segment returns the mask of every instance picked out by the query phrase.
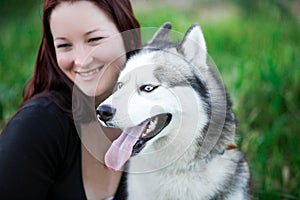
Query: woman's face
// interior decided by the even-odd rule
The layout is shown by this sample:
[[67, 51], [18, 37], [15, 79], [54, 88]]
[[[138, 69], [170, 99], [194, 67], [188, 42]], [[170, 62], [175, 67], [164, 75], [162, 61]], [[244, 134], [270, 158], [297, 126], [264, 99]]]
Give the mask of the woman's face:
[[54, 9], [50, 17], [50, 26], [53, 37], [57, 60], [59, 66], [64, 73], [81, 88], [83, 92], [90, 96], [97, 96], [104, 99], [111, 93], [120, 70], [126, 59], [126, 52], [122, 38], [114, 22], [106, 15], [104, 11], [91, 2], [87, 1], [77, 1], [72, 3], [68, 2], [62, 2]]

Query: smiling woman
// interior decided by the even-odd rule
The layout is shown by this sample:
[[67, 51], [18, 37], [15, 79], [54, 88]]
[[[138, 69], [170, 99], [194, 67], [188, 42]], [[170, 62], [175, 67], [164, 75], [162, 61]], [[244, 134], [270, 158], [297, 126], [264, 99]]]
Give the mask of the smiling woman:
[[[121, 68], [126, 58], [126, 53], [122, 38], [115, 24], [101, 9], [97, 7], [91, 2], [79, 2], [75, 3], [65, 2], [59, 5], [53, 12], [50, 19], [50, 25], [53, 36], [58, 65], [65, 74], [81, 88], [84, 92], [90, 96], [94, 96], [103, 95], [102, 100], [106, 97], [108, 93], [111, 93], [115, 82]], [[78, 15], [79, 12], [90, 13], [87, 15]], [[68, 18], [64, 17], [68, 14]]]
[[[118, 186], [121, 172], [113, 172], [90, 153], [88, 148], [82, 142], [80, 136], [85, 135], [87, 124], [91, 124], [93, 119], [88, 118], [76, 126], [75, 121], [87, 113], [90, 117], [95, 115], [95, 98], [98, 103], [110, 95], [120, 70], [126, 59], [130, 57], [133, 51], [141, 46], [139, 24], [134, 15], [129, 0], [120, 1], [116, 0], [45, 0], [43, 15], [43, 37], [37, 55], [33, 74], [26, 86], [22, 103], [1, 134], [0, 139], [0, 199], [105, 199], [113, 196]], [[100, 154], [106, 152], [108, 146], [120, 133], [120, 129], [98, 128], [101, 138], [98, 142], [96, 147]], [[93, 140], [94, 134], [89, 134], [89, 141]], [[73, 113], [74, 107], [81, 112]], [[75, 89], [77, 96], [72, 95]], [[122, 33], [130, 30], [126, 35]]]

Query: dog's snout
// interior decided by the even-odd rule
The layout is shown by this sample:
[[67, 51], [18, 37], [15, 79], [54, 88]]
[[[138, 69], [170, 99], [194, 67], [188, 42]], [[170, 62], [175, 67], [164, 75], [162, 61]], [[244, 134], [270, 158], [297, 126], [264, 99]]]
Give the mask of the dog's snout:
[[98, 107], [96, 111], [99, 119], [104, 122], [106, 122], [112, 119], [116, 111], [116, 109], [108, 105], [102, 105]]

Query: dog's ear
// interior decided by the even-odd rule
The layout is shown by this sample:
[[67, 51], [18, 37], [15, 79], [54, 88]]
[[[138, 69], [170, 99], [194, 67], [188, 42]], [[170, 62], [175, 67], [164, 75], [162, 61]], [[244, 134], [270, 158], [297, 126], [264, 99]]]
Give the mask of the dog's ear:
[[207, 52], [206, 45], [203, 33], [199, 25], [195, 23], [189, 28], [180, 44], [177, 48], [178, 52], [180, 52], [187, 60], [187, 61], [192, 63], [199, 67], [207, 67], [206, 61], [207, 57]]
[[154, 44], [159, 44], [163, 42], [171, 42], [171, 34], [170, 34], [172, 26], [170, 22], [165, 22], [167, 23], [164, 23], [154, 35], [150, 41], [148, 42], [148, 46], [157, 46]]

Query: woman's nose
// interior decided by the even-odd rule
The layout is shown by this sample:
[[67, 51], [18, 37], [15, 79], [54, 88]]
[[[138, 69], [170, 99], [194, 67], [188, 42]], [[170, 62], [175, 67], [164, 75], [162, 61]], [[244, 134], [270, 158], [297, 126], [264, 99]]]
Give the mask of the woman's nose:
[[76, 52], [74, 58], [74, 63], [76, 67], [87, 67], [91, 64], [92, 60], [93, 62], [92, 51], [82, 47], [81, 47], [77, 49], [76, 48]]

